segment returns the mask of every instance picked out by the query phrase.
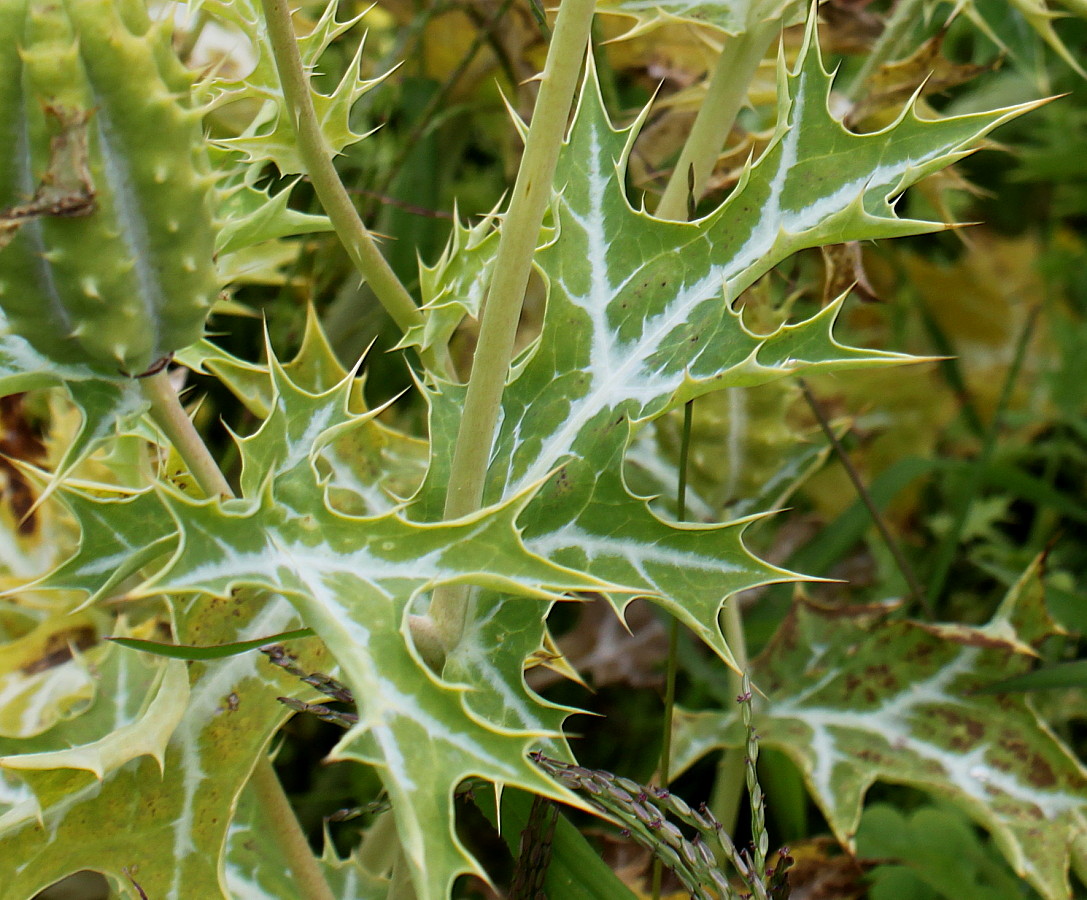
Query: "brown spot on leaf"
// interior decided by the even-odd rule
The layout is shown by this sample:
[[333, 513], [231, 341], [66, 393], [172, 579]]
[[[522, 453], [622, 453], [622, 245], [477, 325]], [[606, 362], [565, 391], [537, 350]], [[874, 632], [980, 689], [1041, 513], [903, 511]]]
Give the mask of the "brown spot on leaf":
[[914, 663], [923, 664], [929, 660], [933, 654], [935, 647], [932, 643], [925, 641], [921, 641], [912, 645], [903, 655], [904, 661], [908, 663]]
[[49, 669], [69, 661], [73, 655], [73, 649], [82, 650], [94, 645], [97, 641], [95, 629], [87, 624], [78, 628], [54, 633], [47, 638], [41, 656], [25, 666], [20, 670], [26, 675], [32, 675]]
[[871, 688], [883, 692], [891, 692], [898, 688], [899, 682], [892, 667], [885, 663], [870, 664], [864, 668], [863, 679]]
[[990, 761], [994, 767], [1005, 771], [1012, 770], [1019, 770], [1030, 784], [1039, 789], [1053, 789], [1058, 785], [1058, 779], [1049, 761], [1035, 751], [1020, 736], [1004, 735], [997, 744], [1016, 762], [1010, 763], [1003, 759], [997, 759]]
[[14, 459], [38, 465], [45, 460], [46, 452], [38, 425], [29, 418], [24, 403], [25, 394], [13, 394], [0, 399], [0, 470], [5, 478], [1, 495], [4, 503], [9, 506], [18, 525], [19, 533], [23, 535], [33, 534], [37, 526], [37, 517], [29, 513], [35, 499], [35, 490], [23, 474], [10, 460]]
[[874, 688], [872, 684], [859, 674], [851, 671], [843, 678], [843, 685], [845, 693], [844, 699], [854, 704], [859, 698], [865, 704], [871, 706], [878, 702], [880, 695]]
[[926, 709], [924, 715], [933, 719], [942, 720], [946, 728], [945, 736], [948, 747], [953, 750], [960, 752], [965, 752], [976, 747], [985, 735], [985, 727], [983, 723], [955, 708], [942, 706]]

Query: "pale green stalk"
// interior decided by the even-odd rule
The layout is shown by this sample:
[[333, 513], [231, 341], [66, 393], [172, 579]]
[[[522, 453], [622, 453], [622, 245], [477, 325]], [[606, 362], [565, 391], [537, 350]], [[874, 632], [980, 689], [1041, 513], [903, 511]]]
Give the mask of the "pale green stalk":
[[201, 8], [192, 18], [177, 50], [178, 57], [184, 62], [188, 63], [193, 51], [210, 19], [210, 15], [205, 8]]
[[278, 849], [292, 874], [295, 888], [305, 900], [336, 900], [313, 853], [270, 761], [262, 752], [251, 779], [265, 822], [273, 826]]
[[[293, 875], [300, 895], [307, 900], [335, 900], [313, 853], [268, 758], [262, 752], [251, 779], [265, 820], [272, 829], [279, 848]], [[233, 491], [181, 404], [165, 370], [140, 380], [141, 391], [150, 403], [150, 415], [185, 462], [197, 483], [208, 497], [233, 497]]]
[[782, 27], [777, 19], [755, 25], [751, 30], [734, 37], [726, 37], [716, 67], [709, 80], [707, 94], [655, 212], [656, 217], [679, 221], [685, 216], [690, 189], [688, 179], [693, 166], [693, 193], [696, 199], [701, 195], [739, 111], [746, 99], [749, 84], [760, 62]]
[[[444, 511], [446, 519], [456, 519], [477, 511], [482, 505], [488, 463], [523, 302], [544, 215], [550, 201], [554, 173], [589, 38], [594, 7], [594, 0], [562, 0], [540, 83], [540, 89], [508, 210], [503, 220], [494, 271], [482, 317], [480, 333], [454, 452]], [[429, 611], [446, 650], [456, 647], [463, 632], [470, 590], [462, 586], [445, 586], [435, 591]]]
[[185, 462], [197, 483], [208, 497], [233, 497], [233, 491], [181, 404], [165, 369], [139, 380], [143, 395], [151, 404], [150, 415]]
[[855, 103], [862, 97], [868, 81], [875, 72], [883, 65], [901, 57], [907, 48], [906, 42], [923, 11], [925, 0], [899, 0], [885, 24], [884, 30], [864, 59], [864, 63], [845, 92], [846, 98]]
[[[304, 72], [286, 0], [262, 0], [268, 34], [282, 85], [287, 108], [286, 112], [295, 130], [298, 149], [317, 197], [354, 265], [367, 282], [377, 298], [402, 331], [423, 324], [424, 319], [415, 302], [382, 255], [358, 214], [332, 162], [332, 153], [322, 133], [313, 104], [308, 76]], [[437, 350], [430, 348], [419, 351], [423, 362], [432, 372], [449, 377], [454, 371], [446, 347]]]

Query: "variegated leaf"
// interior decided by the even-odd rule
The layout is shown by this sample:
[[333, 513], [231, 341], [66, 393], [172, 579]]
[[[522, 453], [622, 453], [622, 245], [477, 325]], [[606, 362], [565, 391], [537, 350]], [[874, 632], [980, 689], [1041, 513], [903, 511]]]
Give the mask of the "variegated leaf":
[[64, 385], [81, 416], [81, 423], [56, 466], [48, 491], [52, 491], [84, 459], [118, 433], [122, 424], [133, 421], [147, 406], [136, 381], [118, 372], [116, 380], [103, 378], [102, 373], [85, 366], [56, 364], [38, 353], [27, 341], [6, 331], [6, 323], [0, 316], [0, 395], [4, 396], [39, 388]]
[[[991, 623], [983, 628], [949, 627], [890, 618], [887, 609], [837, 610], [798, 605], [753, 667], [753, 679], [768, 699], [756, 717], [760, 744], [781, 749], [797, 763], [811, 792], [838, 838], [848, 845], [856, 832], [865, 794], [875, 780], [910, 785], [953, 802], [991, 832], [1010, 863], [1049, 900], [1069, 897], [1067, 873], [1072, 842], [1087, 830], [1087, 770], [1045, 726], [1022, 695], [985, 695], [976, 690], [1030, 668], [1029, 647], [1052, 631], [1036, 571], [1032, 570], [1014, 587]], [[743, 745], [736, 715], [720, 712], [683, 712], [676, 721], [677, 758], [686, 766], [715, 747]]]
[[[773, 139], [722, 206], [692, 224], [663, 221], [631, 206], [624, 191], [626, 161], [638, 125], [619, 133], [610, 125], [591, 66], [556, 176], [556, 237], [536, 258], [550, 286], [543, 335], [517, 367], [504, 396], [500, 429], [492, 454], [488, 502], [512, 496], [546, 478], [523, 518], [526, 544], [541, 555], [646, 593], [687, 624], [728, 661], [732, 658], [718, 629], [717, 615], [727, 593], [793, 576], [755, 560], [740, 543], [743, 522], [720, 528], [677, 527], [661, 521], [621, 483], [622, 458], [635, 430], [684, 401], [715, 390], [760, 384], [792, 373], [897, 364], [908, 357], [841, 346], [831, 331], [844, 297], [809, 318], [760, 335], [750, 330], [732, 303], [760, 277], [797, 250], [829, 244], [941, 230], [942, 224], [898, 218], [893, 205], [908, 185], [966, 155], [988, 131], [1030, 106], [924, 122], [908, 107], [894, 124], [876, 134], [854, 135], [833, 118], [827, 106], [831, 79], [822, 66], [813, 20], [792, 73], [780, 66], [779, 122]], [[432, 464], [411, 513], [423, 519], [439, 518], [448, 464], [446, 449], [454, 440], [463, 388], [442, 384], [432, 399]]]
[[[301, 157], [259, 3], [252, 0], [198, 0], [192, 4], [194, 11], [202, 11], [241, 31], [249, 41], [256, 59], [255, 66], [242, 78], [211, 77], [198, 85], [209, 105], [215, 107], [245, 99], [260, 104], [260, 110], [241, 135], [219, 141], [220, 147], [241, 153], [249, 162], [273, 161], [283, 175], [304, 173], [306, 169]], [[323, 136], [331, 152], [336, 154], [365, 136], [352, 131], [349, 113], [357, 100], [382, 79], [364, 80], [359, 74], [363, 45], [361, 41], [339, 84], [330, 96], [309, 88]], [[320, 18], [307, 34], [299, 36], [298, 45], [303, 67], [313, 72], [328, 45], [358, 23], [361, 14], [342, 22], [336, 19], [340, 4], [335, 0], [327, 4]]]
[[[70, 615], [65, 611], [46, 617], [37, 627], [13, 641], [0, 645], [0, 740], [33, 738], [78, 715], [93, 704], [97, 681], [92, 670], [92, 663], [74, 653], [95, 643], [104, 618], [89, 613]], [[43, 749], [38, 745], [32, 745], [34, 749]]]
[[424, 325], [408, 330], [401, 342], [401, 346], [419, 346], [423, 348], [447, 345], [455, 329], [465, 317], [478, 317], [493, 270], [499, 236], [493, 213], [471, 227], [456, 218], [451, 235], [439, 260], [432, 266], [420, 264], [420, 287], [425, 317]]
[[[104, 641], [77, 657], [48, 666], [50, 670], [73, 669], [87, 673], [95, 689], [94, 700], [72, 717], [60, 721], [32, 740], [0, 740], [0, 767], [20, 774], [34, 792], [39, 805], [46, 807], [62, 798], [49, 794], [59, 781], [50, 769], [84, 770], [86, 782], [99, 781], [128, 762], [141, 756], [151, 756], [161, 767], [165, 749], [186, 708], [189, 691], [188, 677], [183, 662], [141, 657]], [[66, 792], [76, 777], [68, 772], [60, 782]], [[46, 666], [53, 661], [47, 656], [39, 661]], [[122, 622], [115, 631], [126, 632]]]
[[[0, 817], [0, 858], [13, 861], [0, 888], [2, 900], [24, 900], [68, 874], [86, 869], [104, 872], [123, 896], [135, 897], [126, 870], [149, 896], [166, 900], [231, 897], [222, 879], [220, 861], [235, 805], [260, 755], [289, 712], [276, 700], [278, 694], [312, 699], [313, 691], [254, 652], [204, 664], [127, 659], [134, 651], [113, 647], [102, 648], [117, 676], [99, 684], [99, 695], [89, 712], [88, 729], [93, 733], [113, 720], [119, 730], [66, 753], [55, 748], [57, 768], [31, 768], [46, 760], [9, 754], [4, 765], [27, 781], [34, 793], [13, 792], [14, 803]], [[245, 596], [225, 601], [195, 597], [177, 612], [179, 641], [206, 644], [257, 638], [297, 626], [297, 615], [282, 598]], [[314, 669], [328, 669], [329, 659], [313, 640], [292, 645]], [[40, 740], [56, 742], [83, 728], [76, 719], [54, 738], [47, 731]], [[141, 723], [152, 732], [135, 743], [122, 741], [127, 729], [138, 731]], [[163, 673], [157, 684], [146, 677], [157, 670]], [[132, 678], [134, 668], [146, 671], [143, 679]], [[178, 672], [188, 684], [173, 686]]]
[[[427, 443], [388, 426], [372, 416], [362, 416], [366, 411], [362, 377], [353, 382], [346, 401], [352, 416], [338, 420], [349, 425], [323, 441], [317, 456], [317, 469], [328, 493], [330, 503], [338, 510], [357, 515], [389, 511], [414, 492], [424, 476], [427, 459]], [[183, 354], [181, 361], [195, 371], [214, 374], [246, 407], [255, 417], [267, 418], [274, 400], [274, 386], [267, 366], [243, 361], [205, 341]], [[348, 375], [331, 348], [312, 307], [308, 313], [302, 344], [294, 359], [282, 367], [290, 382], [312, 394], [321, 393], [343, 382]]]
[[458, 873], [480, 870], [455, 837], [452, 803], [453, 790], [468, 777], [480, 777], [570, 801], [570, 797], [527, 760], [527, 753], [554, 730], [554, 716], [542, 721], [528, 707], [514, 729], [481, 722], [464, 703], [464, 686], [440, 679], [420, 660], [407, 627], [415, 598], [438, 583], [468, 582], [522, 596], [518, 603], [542, 607], [565, 590], [596, 590], [611, 587], [604, 581], [555, 565], [525, 550], [514, 523], [530, 492], [460, 521], [428, 525], [412, 523], [393, 512], [366, 517], [347, 515], [327, 503], [317, 463], [326, 444], [367, 424], [373, 414], [350, 411], [357, 380], [350, 376], [320, 393], [303, 390], [273, 358], [270, 375], [275, 389], [269, 414], [256, 434], [239, 441], [243, 459], [240, 500], [196, 500], [164, 486], [157, 495], [178, 525], [178, 550], [168, 565], [135, 595], [209, 593], [224, 598], [243, 586], [281, 591], [329, 647], [360, 704], [360, 721], [337, 746], [333, 757], [374, 764], [390, 797], [404, 851], [421, 896], [445, 897]]
[[622, 37], [627, 38], [650, 31], [661, 25], [677, 22], [708, 26], [727, 35], [734, 36], [743, 35], [762, 24], [780, 20], [783, 27], [802, 20], [805, 4], [794, 0], [598, 0], [597, 10], [602, 13], [632, 18], [636, 22]]

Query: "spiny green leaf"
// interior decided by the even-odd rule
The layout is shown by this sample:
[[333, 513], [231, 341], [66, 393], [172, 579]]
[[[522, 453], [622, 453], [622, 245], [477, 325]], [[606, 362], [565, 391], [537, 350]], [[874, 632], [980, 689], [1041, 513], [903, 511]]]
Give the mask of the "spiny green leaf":
[[446, 660], [442, 675], [448, 680], [464, 684], [469, 688], [461, 700], [472, 714], [495, 727], [513, 731], [536, 729], [540, 733], [534, 748], [563, 759], [573, 759], [562, 732], [563, 721], [578, 709], [547, 701], [528, 688], [524, 677], [525, 661], [543, 646], [547, 606], [532, 610], [506, 596], [484, 591], [475, 600], [477, 615], [467, 624], [461, 640]]
[[[327, 398], [311, 407], [311, 411], [320, 406], [322, 416], [334, 415], [341, 428], [323, 438], [314, 463], [328, 492], [330, 503], [341, 511], [357, 515], [392, 510], [415, 491], [426, 469], [427, 443], [381, 423], [366, 407], [363, 396], [364, 378], [349, 378], [322, 331], [314, 309], [309, 309], [302, 344], [294, 359], [281, 366], [282, 376], [277, 376], [286, 391], [300, 389], [313, 395], [338, 390], [339, 407]], [[181, 356], [180, 361], [200, 373], [214, 373], [257, 418], [269, 419], [277, 388], [268, 366], [245, 362], [205, 341]], [[269, 449], [258, 451], [250, 439], [252, 453], [279, 453], [270, 434], [278, 425], [270, 425], [264, 440]], [[305, 411], [293, 413], [305, 431]]]
[[[1081, 77], [1087, 77], [1087, 72], [1062, 40], [1053, 26], [1053, 22], [1063, 16], [1054, 10], [1047, 0], [1009, 0], [1010, 6], [1021, 15], [1032, 30], [1069, 66]], [[982, 7], [973, 0], [962, 4], [963, 11], [979, 28], [987, 36], [1003, 49], [1008, 49], [985, 19], [986, 15]], [[1075, 3], [1065, 0], [1065, 5], [1074, 9]], [[1084, 14], [1085, 10], [1080, 10], [1080, 15]]]
[[640, 423], [687, 399], [726, 386], [756, 384], [796, 371], [890, 364], [907, 360], [901, 355], [847, 348], [835, 342], [830, 330], [840, 305], [836, 303], [811, 318], [760, 336], [749, 331], [728, 304], [773, 266], [801, 249], [825, 244], [942, 230], [943, 224], [898, 219], [891, 203], [909, 184], [965, 155], [982, 135], [1030, 106], [935, 121], [922, 121], [908, 108], [897, 122], [877, 134], [858, 135], [848, 132], [827, 110], [830, 77], [824, 72], [811, 25], [793, 74], [782, 73], [779, 123], [774, 140], [717, 211], [695, 223], [665, 222], [630, 207], [622, 180], [634, 130], [618, 134], [609, 125], [594, 77], [588, 77], [556, 180], [558, 237], [538, 258], [550, 285], [547, 315], [539, 344], [507, 392], [503, 423], [492, 469], [498, 489], [515, 492], [573, 456], [583, 428], [604, 412]]
[[[726, 593], [795, 576], [756, 561], [740, 544], [742, 522], [725, 529], [677, 528], [659, 520], [621, 484], [622, 457], [636, 429], [688, 399], [723, 388], [755, 385], [801, 371], [828, 371], [902, 363], [907, 356], [845, 347], [835, 340], [831, 329], [844, 297], [809, 318], [760, 335], [751, 331], [731, 304], [760, 277], [796, 251], [820, 245], [940, 230], [944, 225], [898, 218], [894, 201], [910, 184], [968, 154], [984, 134], [1030, 106], [925, 122], [908, 107], [894, 124], [876, 134], [854, 135], [832, 116], [828, 108], [830, 81], [817, 49], [813, 18], [793, 72], [780, 63], [779, 119], [773, 140], [726, 201], [710, 215], [692, 224], [663, 221], [631, 206], [625, 194], [626, 161], [638, 126], [615, 132], [604, 109], [593, 67], [589, 65], [577, 112], [555, 176], [556, 239], [536, 255], [550, 288], [542, 336], [517, 367], [504, 395], [501, 425], [492, 454], [488, 502], [511, 496], [546, 478], [524, 515], [526, 544], [537, 553], [645, 593], [693, 628], [727, 661], [732, 660], [716, 621]], [[463, 388], [441, 384], [431, 399], [432, 462], [426, 481], [410, 512], [423, 520], [439, 518], [448, 471], [445, 449], [455, 438]]]
[[491, 213], [473, 226], [466, 225], [455, 215], [453, 230], [439, 260], [432, 267], [420, 263], [420, 289], [422, 296], [422, 310], [425, 317], [424, 325], [407, 330], [399, 345], [426, 348], [447, 345], [452, 334], [465, 316], [478, 317], [492, 273], [498, 246], [498, 232], [495, 221], [495, 214]]
[[555, 718], [540, 721], [527, 704], [521, 728], [500, 728], [473, 715], [463, 699], [465, 687], [436, 677], [419, 658], [407, 629], [417, 596], [439, 583], [466, 582], [535, 599], [517, 601], [540, 607], [566, 590], [597, 590], [618, 587], [552, 563], [525, 550], [514, 523], [530, 493], [456, 522], [413, 524], [395, 512], [355, 517], [330, 507], [316, 463], [327, 442], [367, 423], [370, 415], [350, 412], [353, 376], [317, 393], [302, 389], [273, 358], [269, 375], [275, 389], [268, 416], [255, 434], [239, 442], [243, 459], [242, 498], [226, 501], [193, 499], [163, 485], [156, 496], [178, 525], [178, 549], [167, 566], [131, 595], [209, 593], [224, 598], [243, 586], [283, 592], [330, 649], [360, 704], [360, 723], [344, 737], [333, 756], [375, 765], [391, 799], [405, 853], [420, 895], [445, 896], [458, 873], [481, 871], [455, 837], [451, 796], [458, 783], [473, 776], [567, 800], [573, 799], [526, 759], [527, 752], [553, 733]]
[[[986, 628], [945, 627], [887, 618], [886, 609], [830, 610], [798, 604], [754, 666], [753, 677], [768, 698], [756, 721], [761, 744], [781, 749], [795, 761], [836, 836], [847, 845], [855, 834], [865, 793], [876, 780], [911, 785], [952, 802], [991, 832], [1010, 864], [1048, 900], [1068, 897], [1067, 871], [1072, 840], [1087, 827], [1087, 771], [1044, 725], [1023, 697], [979, 695], [978, 689], [1032, 664], [1023, 647], [1052, 631], [1036, 570], [1032, 568], [1009, 594], [997, 615]], [[743, 742], [734, 714], [685, 712], [677, 719], [677, 757], [686, 765], [713, 748]]]
[[[213, 76], [199, 86], [211, 107], [246, 99], [263, 104], [243, 135], [218, 141], [223, 148], [241, 153], [249, 162], [273, 161], [283, 175], [300, 174], [306, 171], [297, 147], [296, 137], [271, 49], [259, 3], [248, 0], [201, 0], [196, 7], [241, 30], [250, 41], [257, 56], [256, 66], [244, 78], [233, 80]], [[326, 95], [310, 88], [312, 99], [324, 138], [331, 152], [336, 154], [365, 136], [350, 129], [350, 114], [355, 101], [383, 79], [365, 80], [359, 74], [363, 45], [361, 41], [334, 93]], [[309, 73], [315, 70], [322, 55], [330, 43], [353, 27], [362, 14], [343, 22], [337, 21], [338, 0], [333, 0], [326, 5], [321, 17], [308, 34], [299, 36], [299, 51], [304, 69]]]
[[[43, 793], [56, 784], [56, 778], [47, 771], [61, 769], [84, 770], [99, 781], [131, 760], [144, 755], [154, 758], [161, 768], [167, 744], [186, 709], [189, 687], [185, 666], [178, 662], [157, 661], [149, 665], [126, 658], [123, 651], [111, 650], [109, 644], [100, 644], [87, 653], [86, 664], [93, 673], [96, 697], [92, 706], [73, 718], [60, 722], [35, 741], [1, 741], [0, 767], [19, 772], [35, 792], [38, 802], [45, 806], [63, 799]], [[56, 668], [77, 667], [81, 661], [71, 660]], [[66, 792], [70, 778], [64, 779]]]
[[267, 190], [259, 190], [244, 182], [237, 186], [223, 191], [217, 212], [225, 221], [219, 232], [216, 244], [216, 254], [230, 254], [245, 248], [281, 238], [331, 230], [331, 224], [325, 216], [307, 214], [291, 209], [288, 205], [291, 190], [297, 181], [273, 195]]
[[168, 553], [174, 547], [176, 528], [152, 491], [133, 494], [109, 489], [95, 493], [64, 486], [58, 494], [79, 524], [81, 535], [77, 550], [55, 569], [28, 586], [44, 590], [77, 591], [88, 594], [85, 606], [106, 595], [125, 580], [156, 559]]
[[603, 0], [597, 4], [597, 10], [602, 13], [634, 18], [636, 23], [621, 37], [629, 38], [652, 30], [662, 25], [678, 22], [709, 26], [716, 30], [732, 36], [743, 35], [760, 24], [780, 20], [783, 26], [794, 24], [802, 19], [806, 4], [794, 0]]
[[[104, 872], [123, 896], [135, 896], [123, 871], [129, 870], [149, 896], [162, 900], [229, 897], [221, 880], [221, 859], [235, 805], [259, 755], [289, 713], [276, 699], [278, 694], [313, 699], [314, 692], [253, 653], [208, 663], [155, 662], [155, 667], [182, 667], [189, 676], [188, 704], [164, 751], [162, 767], [149, 756], [139, 756], [106, 773], [101, 781], [80, 769], [62, 768], [20, 773], [32, 777], [36, 796], [16, 795], [19, 802], [0, 817], [0, 858], [14, 861], [0, 890], [2, 900], [24, 900], [67, 874], [84, 869]], [[248, 597], [228, 601], [197, 597], [178, 612], [178, 639], [190, 643], [218, 643], [250, 639], [297, 626], [297, 616], [281, 598]], [[95, 705], [103, 717], [112, 712], [131, 722], [132, 682], [114, 679]], [[294, 648], [305, 655], [304, 666], [327, 670], [330, 661], [313, 642]], [[139, 656], [106, 646], [120, 664], [139, 665]]]
[[6, 323], [0, 315], [0, 395], [4, 396], [39, 388], [64, 385], [81, 416], [80, 427], [70, 440], [39, 503], [49, 494], [88, 456], [117, 434], [123, 424], [133, 420], [148, 407], [136, 382], [130, 378], [108, 379], [89, 367], [69, 364], [59, 365], [47, 359], [22, 338], [6, 332]]
[[174, 357], [177, 362], [202, 375], [213, 375], [240, 401], [247, 411], [260, 418], [266, 417], [271, 397], [266, 367], [236, 357], [208, 340], [203, 340], [180, 352]]

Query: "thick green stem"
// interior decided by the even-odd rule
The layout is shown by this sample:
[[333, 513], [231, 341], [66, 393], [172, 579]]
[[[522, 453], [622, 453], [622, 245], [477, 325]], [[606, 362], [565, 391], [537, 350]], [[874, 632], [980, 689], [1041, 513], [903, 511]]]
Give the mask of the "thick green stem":
[[862, 97], [868, 81], [880, 66], [899, 58], [906, 47], [906, 41], [922, 12], [926, 0], [899, 0], [886, 23], [883, 31], [865, 58], [862, 66], [845, 93], [847, 98], [855, 103]]
[[[480, 333], [454, 453], [444, 512], [447, 519], [459, 518], [477, 511], [482, 504], [488, 463], [523, 302], [544, 215], [550, 201], [554, 173], [589, 38], [594, 7], [594, 0], [561, 0], [521, 163], [501, 232], [493, 276], [481, 322]], [[429, 612], [447, 650], [456, 646], [463, 632], [470, 590], [456, 585], [436, 589]]]
[[311, 849], [286, 796], [270, 760], [262, 755], [253, 773], [251, 782], [266, 821], [276, 824], [274, 831], [280, 852], [292, 874], [297, 891], [306, 900], [336, 900]]
[[233, 497], [233, 491], [181, 404], [165, 370], [141, 379], [140, 384], [144, 395], [151, 405], [150, 414], [189, 468], [197, 483], [208, 497]]
[[[288, 108], [286, 112], [294, 126], [299, 151], [316, 194], [353, 263], [396, 324], [404, 331], [423, 323], [423, 317], [415, 302], [382, 255], [358, 214], [332, 162], [332, 153], [323, 136], [313, 104], [308, 76], [304, 72], [286, 0], [262, 0], [268, 33]], [[446, 347], [437, 352], [432, 348], [419, 353], [428, 368], [438, 374], [450, 376], [453, 370]]]
[[[252, 784], [267, 822], [271, 823], [282, 853], [293, 875], [300, 895], [307, 900], [335, 900], [269, 760], [262, 754], [252, 777]], [[233, 491], [181, 404], [165, 370], [140, 380], [142, 391], [151, 404], [150, 415], [165, 434], [186, 464], [202, 490], [210, 497], [233, 497]]]
[[[716, 67], [710, 78], [705, 99], [655, 212], [657, 217], [679, 221], [686, 217], [688, 195], [692, 192], [697, 199], [703, 190], [740, 109], [746, 99], [748, 87], [758, 65], [781, 28], [779, 19], [757, 25], [740, 35], [726, 38]], [[689, 187], [688, 178], [693, 166], [693, 185]]]

